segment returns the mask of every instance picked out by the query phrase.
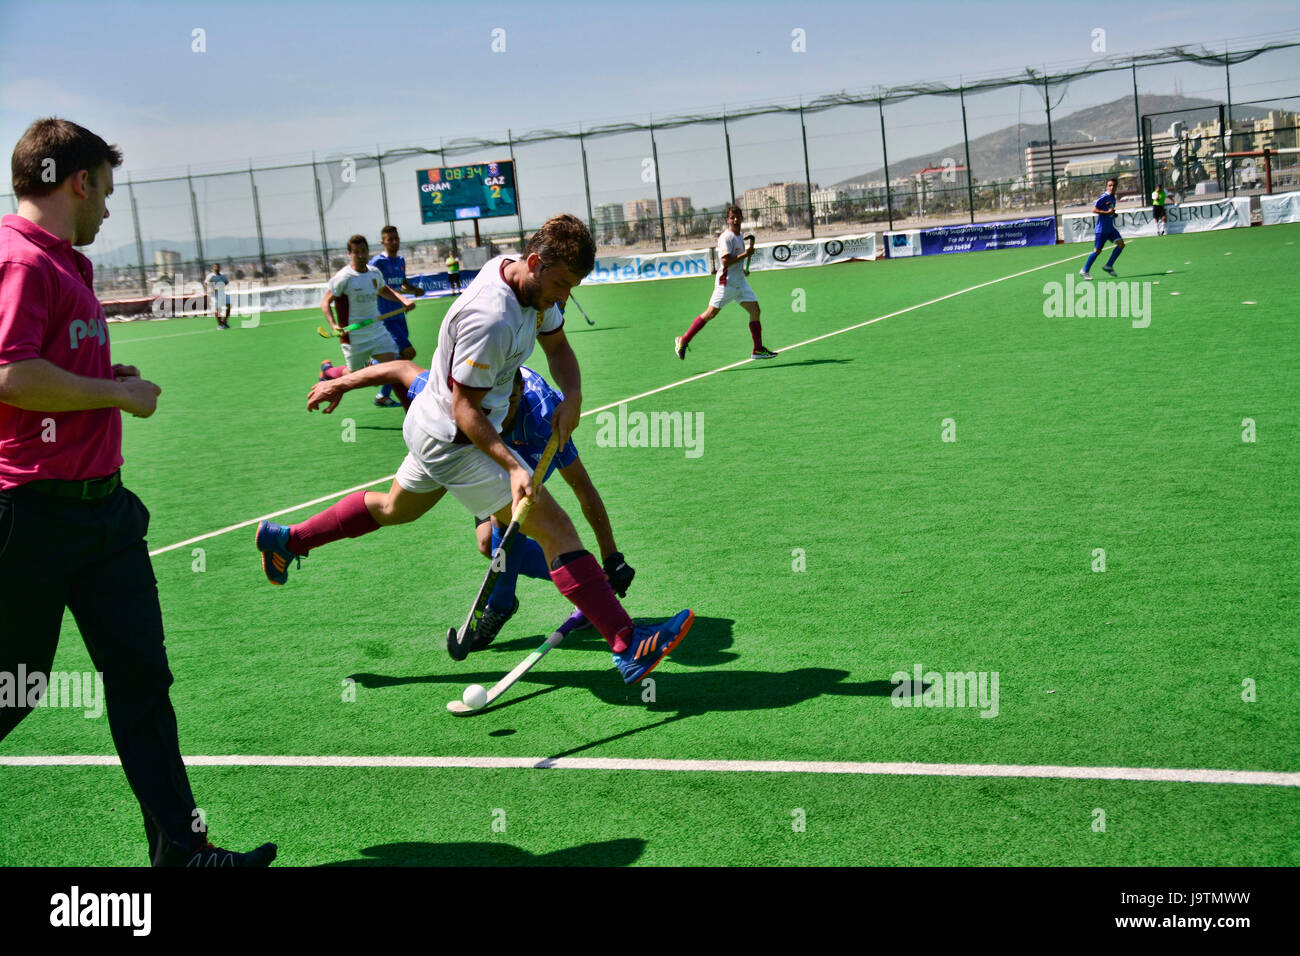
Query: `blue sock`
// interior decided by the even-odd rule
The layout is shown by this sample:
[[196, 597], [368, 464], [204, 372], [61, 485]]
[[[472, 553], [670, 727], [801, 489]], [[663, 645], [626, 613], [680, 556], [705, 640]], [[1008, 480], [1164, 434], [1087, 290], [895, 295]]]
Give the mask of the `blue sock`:
[[1100, 252], [1100, 250], [1095, 250], [1088, 258], [1083, 270], [1085, 272], [1089, 272]]
[[392, 385], [386, 384], [381, 387], [379, 394], [379, 397], [386, 399], [390, 399], [392, 394]]
[[[550, 573], [543, 550], [538, 542], [526, 536], [521, 535], [506, 557], [506, 568], [496, 581], [488, 603], [497, 610], [506, 610], [513, 605], [518, 574], [538, 579], [551, 580]], [[500, 545], [501, 531], [494, 526], [492, 537], [492, 551]]]
[[1107, 263], [1107, 268], [1112, 267], [1124, 248], [1116, 245]]

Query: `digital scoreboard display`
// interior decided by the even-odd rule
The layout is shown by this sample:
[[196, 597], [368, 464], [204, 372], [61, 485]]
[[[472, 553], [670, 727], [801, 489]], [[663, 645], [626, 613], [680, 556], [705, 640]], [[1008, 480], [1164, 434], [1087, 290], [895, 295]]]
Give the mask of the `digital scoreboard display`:
[[517, 215], [517, 206], [513, 160], [470, 165], [417, 170], [421, 215], [423, 224]]

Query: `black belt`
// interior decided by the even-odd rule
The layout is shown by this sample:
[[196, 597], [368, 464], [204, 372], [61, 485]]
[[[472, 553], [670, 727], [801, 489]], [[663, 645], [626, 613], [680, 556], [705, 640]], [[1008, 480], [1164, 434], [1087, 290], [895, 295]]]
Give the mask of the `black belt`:
[[20, 486], [14, 490], [23, 489], [49, 496], [87, 500], [96, 500], [108, 497], [121, 486], [120, 471], [116, 471], [110, 475], [100, 478], [78, 481], [70, 481], [46, 479], [30, 481]]

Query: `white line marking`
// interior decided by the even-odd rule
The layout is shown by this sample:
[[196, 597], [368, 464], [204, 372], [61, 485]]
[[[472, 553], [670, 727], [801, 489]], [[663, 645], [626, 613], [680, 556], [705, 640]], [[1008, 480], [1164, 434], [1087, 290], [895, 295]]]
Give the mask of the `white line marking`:
[[[1089, 253], [1083, 253], [982, 283], [851, 326], [815, 337], [777, 350], [784, 352], [855, 330], [983, 288], [1085, 257]], [[393, 475], [369, 483], [327, 495], [257, 518], [251, 519], [150, 552], [151, 557], [234, 530], [252, 525], [262, 520], [293, 512], [308, 506], [328, 501], [381, 482], [391, 480]], [[683, 385], [753, 362], [751, 358], [706, 372], [584, 412], [582, 418]]]
[[309, 506], [323, 502], [394, 479], [396, 475], [391, 475], [370, 482], [293, 506], [289, 508], [248, 520], [149, 552], [150, 557], [164, 553], [241, 528], [256, 524], [261, 521], [296, 511]]
[[[1240, 771], [1235, 770], [894, 762], [851, 762], [670, 759], [413, 756], [341, 756], [223, 755], [183, 757], [186, 766], [231, 767], [475, 769], [515, 769], [739, 773], [798, 773], [844, 775], [931, 776], [993, 778], [1036, 778], [1281, 786], [1300, 787], [1300, 772]], [[59, 766], [119, 766], [119, 758], [107, 755], [0, 756], [0, 766], [38, 767]]]

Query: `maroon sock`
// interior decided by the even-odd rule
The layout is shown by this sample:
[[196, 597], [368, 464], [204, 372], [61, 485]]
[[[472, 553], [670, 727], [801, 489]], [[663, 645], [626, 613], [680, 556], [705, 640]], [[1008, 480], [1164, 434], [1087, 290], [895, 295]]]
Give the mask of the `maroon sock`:
[[346, 366], [331, 366], [329, 369], [325, 369], [323, 373], [326, 379], [336, 379], [348, 374], [349, 370]]
[[758, 320], [750, 320], [749, 327], [754, 349], [757, 350], [762, 348], [761, 327], [761, 322]]
[[688, 330], [683, 337], [683, 344], [689, 344], [690, 340], [708, 323], [702, 318], [697, 316]]
[[605, 575], [596, 559], [588, 552], [583, 552], [582, 556], [550, 572], [552, 579], [563, 596], [576, 606], [598, 630], [616, 654], [624, 652], [628, 648], [633, 626], [633, 622], [614, 594]]
[[326, 510], [290, 528], [288, 548], [292, 553], [302, 555], [313, 549], [346, 537], [358, 537], [378, 529], [380, 525], [370, 514], [365, 503], [365, 491], [359, 491], [347, 496]]

